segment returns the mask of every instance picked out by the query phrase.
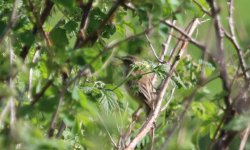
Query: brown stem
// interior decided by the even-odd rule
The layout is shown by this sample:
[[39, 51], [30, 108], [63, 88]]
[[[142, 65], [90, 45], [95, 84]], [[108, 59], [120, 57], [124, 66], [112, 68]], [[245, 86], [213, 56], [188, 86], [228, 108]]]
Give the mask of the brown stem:
[[[40, 24], [42, 27], [45, 21], [48, 17], [51, 11], [54, 4], [51, 0], [46, 0], [45, 3], [45, 7], [42, 12], [40, 18]], [[24, 61], [25, 59], [28, 54], [31, 47], [31, 45], [24, 45], [20, 54], [20, 56]], [[36, 25], [34, 25], [32, 30], [32, 34], [35, 36], [36, 35], [38, 30], [38, 26]]]

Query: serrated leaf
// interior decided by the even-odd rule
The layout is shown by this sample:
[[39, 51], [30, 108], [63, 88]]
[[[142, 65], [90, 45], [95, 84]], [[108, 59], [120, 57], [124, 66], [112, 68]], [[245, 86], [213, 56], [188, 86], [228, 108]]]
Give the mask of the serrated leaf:
[[101, 92], [101, 96], [98, 100], [101, 105], [100, 106], [107, 112], [109, 112], [113, 110], [118, 107], [118, 101], [117, 103], [118, 98], [115, 93], [109, 90], [102, 90]]

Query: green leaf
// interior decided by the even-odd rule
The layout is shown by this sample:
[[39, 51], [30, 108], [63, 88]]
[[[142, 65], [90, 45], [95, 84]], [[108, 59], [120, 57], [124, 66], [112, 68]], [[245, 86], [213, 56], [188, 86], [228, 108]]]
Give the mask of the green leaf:
[[116, 31], [116, 27], [112, 24], [108, 25], [105, 26], [101, 35], [102, 35], [102, 37], [106, 38], [110, 38], [110, 36], [114, 34]]
[[100, 24], [102, 21], [106, 16], [106, 14], [102, 12], [100, 8], [95, 8], [90, 12], [89, 23], [89, 24], [87, 29], [88, 33], [91, 33], [100, 26]]
[[29, 31], [25, 31], [27, 32], [24, 32], [19, 35], [21, 38], [20, 37], [21, 42], [22, 42], [27, 45], [29, 45], [33, 44], [34, 40], [35, 42], [35, 38], [34, 34]]
[[101, 92], [101, 96], [98, 100], [100, 104], [101, 107], [107, 112], [113, 111], [113, 110], [119, 106], [117, 101], [118, 99], [117, 95], [113, 92], [109, 90], [102, 90]]
[[53, 0], [56, 4], [60, 4], [66, 8], [70, 8], [71, 9], [73, 7], [74, 1], [70, 0]]
[[78, 26], [77, 22], [76, 22], [72, 20], [68, 21], [64, 26], [64, 27], [69, 33], [73, 31], [76, 31]]
[[79, 88], [75, 86], [72, 91], [72, 98], [75, 100], [79, 100], [80, 98], [79, 94], [80, 92]]
[[80, 106], [84, 109], [85, 109], [92, 114], [92, 115], [97, 116], [98, 112], [97, 114], [97, 109], [94, 104], [95, 103], [92, 103], [89, 99], [88, 101], [87, 97], [83, 92], [79, 91], [78, 93], [80, 100], [79, 99]]
[[55, 111], [56, 105], [57, 104], [59, 99], [56, 97], [42, 97], [39, 102], [37, 107], [38, 107], [39, 110], [43, 112], [51, 113]]
[[50, 36], [51, 39], [53, 44], [55, 44], [57, 47], [62, 48], [63, 48], [69, 44], [68, 38], [67, 38], [66, 34], [66, 30], [61, 28], [55, 28], [51, 31]]

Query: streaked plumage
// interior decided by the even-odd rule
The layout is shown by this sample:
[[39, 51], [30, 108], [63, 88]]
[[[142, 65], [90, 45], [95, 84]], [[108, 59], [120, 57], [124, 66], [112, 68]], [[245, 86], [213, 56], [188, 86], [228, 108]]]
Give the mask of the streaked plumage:
[[[126, 77], [128, 74], [133, 77], [142, 75], [142, 77], [138, 79], [134, 79], [130, 80], [126, 83], [126, 87], [128, 92], [134, 99], [138, 101], [140, 105], [145, 105], [147, 116], [152, 109], [153, 110], [156, 91], [151, 82], [154, 75], [152, 73], [148, 74], [145, 74], [145, 72], [140, 70], [137, 70], [133, 71], [132, 68], [133, 68], [132, 65], [139, 61], [135, 57], [129, 56], [124, 56], [126, 57], [122, 57], [121, 59], [124, 63], [126, 69], [125, 71]], [[137, 89], [138, 90], [134, 91], [136, 89], [132, 87], [137, 87]]]

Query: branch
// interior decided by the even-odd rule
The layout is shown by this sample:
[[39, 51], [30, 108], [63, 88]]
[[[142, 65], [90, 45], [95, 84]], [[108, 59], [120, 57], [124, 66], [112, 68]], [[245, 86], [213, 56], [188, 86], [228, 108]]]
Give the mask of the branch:
[[174, 134], [175, 130], [178, 128], [178, 124], [181, 124], [183, 121], [187, 111], [190, 107], [191, 103], [192, 102], [194, 97], [198, 91], [200, 89], [207, 84], [211, 82], [219, 77], [220, 76], [216, 74], [214, 75], [213, 75], [209, 78], [202, 80], [204, 79], [200, 79], [200, 82], [197, 83], [201, 83], [196, 86], [196, 87], [192, 92], [191, 94], [186, 97], [182, 100], [184, 106], [184, 110], [179, 114], [181, 115], [176, 115], [179, 117], [175, 119], [172, 128], [166, 131], [165, 141], [163, 145], [162, 145], [160, 150], [164, 150], [167, 149], [168, 142]]
[[175, 88], [174, 87], [171, 91], [170, 96], [168, 99], [166, 104], [161, 108], [161, 112], [165, 111], [169, 105], [173, 98], [174, 92], [175, 92]]
[[60, 138], [62, 136], [64, 129], [65, 131], [66, 125], [63, 121], [62, 121], [58, 130], [58, 132], [56, 136], [56, 138]]
[[[174, 29], [171, 27], [168, 38], [167, 38], [166, 42], [163, 43], [163, 49], [160, 56], [160, 60], [163, 61], [166, 55], [169, 48], [172, 37], [172, 36]], [[177, 20], [173, 20], [172, 23], [172, 25], [175, 25], [176, 21]]]
[[80, 43], [74, 48], [80, 48], [86, 45], [89, 41], [93, 41], [97, 38], [98, 38], [99, 35], [102, 31], [104, 27], [113, 16], [115, 12], [119, 7], [120, 6], [124, 3], [125, 0], [117, 0], [113, 6], [111, 8], [108, 13], [106, 17], [102, 22], [97, 29], [96, 29], [89, 35]]
[[[225, 52], [224, 47], [224, 32], [220, 18], [219, 14], [219, 9], [215, 0], [207, 0], [207, 1], [211, 8], [211, 12], [214, 20], [214, 25], [216, 36], [219, 59], [217, 62], [219, 66], [220, 73], [220, 77], [222, 81], [222, 84], [224, 89], [227, 93], [224, 97], [224, 102], [226, 106], [225, 112], [224, 113], [225, 117], [224, 124], [226, 124], [232, 120], [235, 114], [235, 112], [232, 107], [231, 103], [230, 90], [231, 92], [230, 85], [227, 71], [226, 66], [224, 55]], [[223, 129], [222, 128], [218, 141], [215, 143], [214, 148], [221, 149], [226, 149], [233, 138], [236, 135], [235, 132], [230, 130], [226, 131]]]
[[212, 16], [210, 12], [207, 10], [205, 10], [207, 9], [203, 7], [197, 0], [193, 0], [194, 3], [206, 14], [211, 17]]
[[250, 131], [250, 126], [249, 126], [244, 130], [243, 134], [244, 133], [243, 137], [240, 144], [239, 150], [244, 150], [245, 148], [246, 142], [247, 142]]
[[2, 34], [1, 36], [0, 34], [0, 46], [5, 37], [6, 36], [8, 35], [10, 31], [15, 25], [17, 21], [18, 17], [17, 18], [18, 8], [18, 4], [19, 6], [21, 1], [20, 0], [16, 0], [13, 2], [13, 6], [11, 15], [9, 19], [9, 21]]
[[31, 105], [33, 105], [37, 103], [44, 94], [47, 89], [52, 85], [54, 80], [52, 79], [50, 80], [49, 80], [41, 90], [41, 91], [34, 96], [31, 102]]
[[79, 5], [78, 3], [78, 5], [82, 8], [83, 11], [82, 18], [79, 31], [78, 30], [78, 34], [77, 39], [75, 43], [74, 48], [75, 50], [78, 46], [79, 48], [80, 43], [82, 43], [82, 42], [85, 38], [86, 34], [86, 30], [88, 23], [88, 18], [90, 13], [91, 7], [92, 9], [93, 0], [89, 0], [87, 4], [85, 5], [83, 5], [81, 0], [78, 0]]
[[30, 9], [30, 10], [32, 13], [35, 19], [35, 24], [37, 27], [37, 31], [41, 31], [40, 32], [42, 36], [45, 40], [47, 44], [48, 47], [52, 47], [50, 46], [52, 45], [50, 40], [48, 36], [45, 32], [42, 26], [43, 26], [41, 22], [40, 16], [38, 12], [36, 11], [34, 6], [33, 4], [34, 2], [30, 0], [28, 0], [29, 5]]
[[[54, 4], [51, 0], [46, 0], [45, 3], [45, 7], [42, 12], [40, 18], [40, 24], [42, 27], [45, 21], [49, 15], [51, 11]], [[29, 50], [31, 46], [32, 45], [24, 45], [20, 54], [20, 56], [24, 61], [29, 52]], [[35, 35], [37, 34], [38, 29], [37, 25], [34, 25], [32, 30], [32, 34]]]
[[163, 63], [165, 62], [161, 61], [157, 55], [155, 50], [153, 46], [150, 41], [149, 36], [148, 38], [147, 34], [145, 34], [147, 40], [151, 50], [152, 50], [153, 53], [155, 57], [158, 61], [158, 62]]
[[[186, 38], [187, 38], [187, 40], [199, 48], [203, 50], [204, 48], [205, 50], [205, 46], [199, 42], [194, 39], [184, 31], [178, 27], [171, 23], [167, 21], [163, 20], [161, 20], [162, 23], [174, 29], [180, 33]], [[198, 21], [197, 23], [199, 24]]]
[[[178, 64], [180, 59], [176, 59], [175, 63], [174, 61], [173, 63], [168, 75], [168, 76], [163, 82], [161, 86], [159, 94], [157, 96], [155, 108], [153, 111], [151, 111], [147, 119], [147, 120], [140, 129], [140, 130], [135, 137], [129, 144], [126, 148], [125, 150], [130, 150], [134, 149], [138, 142], [142, 140], [141, 139], [145, 137], [148, 132], [154, 127], [154, 124], [156, 120], [159, 115], [161, 109], [161, 105], [169, 83], [174, 72]], [[182, 48], [181, 46], [182, 51], [185, 51], [187, 44], [184, 44]], [[191, 32], [187, 35], [191, 36], [192, 34], [192, 32]], [[180, 53], [180, 58], [182, 55], [184, 53]], [[198, 21], [198, 19], [195, 21], [194, 22]], [[195, 24], [196, 26], [199, 24]], [[189, 42], [184, 42], [187, 43]]]
[[[28, 91], [28, 100], [29, 98], [31, 102], [32, 101], [31, 96], [32, 98], [32, 88], [33, 74], [33, 70], [34, 69], [30, 68], [29, 72], [29, 76]], [[37, 60], [40, 54], [40, 47], [36, 48], [36, 51], [33, 57], [32, 62], [33, 63], [35, 63]]]
[[67, 83], [65, 86], [65, 87], [62, 88], [60, 94], [59, 100], [58, 103], [56, 110], [53, 115], [51, 119], [50, 127], [48, 131], [48, 136], [49, 138], [53, 137], [55, 129], [56, 129], [56, 124], [60, 110], [60, 108], [63, 102], [64, 98], [68, 85]]
[[[170, 42], [171, 42], [174, 29], [171, 27], [169, 34], [168, 32], [168, 37], [166, 41], [162, 44], [162, 48], [163, 48], [160, 55], [160, 61], [163, 62], [165, 58], [165, 57], [167, 54], [167, 52], [170, 46]], [[155, 73], [152, 79], [152, 85], [156, 85], [155, 84], [157, 80], [157, 76]], [[173, 20], [172, 23], [174, 26], [176, 22], [176, 20]]]
[[229, 14], [228, 19], [228, 23], [230, 31], [230, 34], [226, 32], [225, 33], [227, 34], [225, 34], [232, 43], [234, 46], [236, 50], [239, 60], [241, 69], [243, 73], [245, 80], [250, 77], [249, 76], [249, 75], [246, 70], [246, 64], [244, 60], [242, 50], [237, 40], [235, 32], [234, 19], [233, 21], [234, 0], [228, 0], [229, 11], [228, 12]]

